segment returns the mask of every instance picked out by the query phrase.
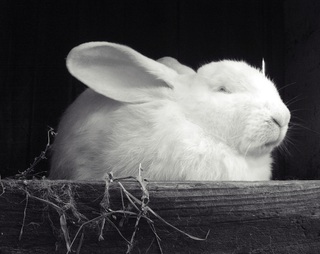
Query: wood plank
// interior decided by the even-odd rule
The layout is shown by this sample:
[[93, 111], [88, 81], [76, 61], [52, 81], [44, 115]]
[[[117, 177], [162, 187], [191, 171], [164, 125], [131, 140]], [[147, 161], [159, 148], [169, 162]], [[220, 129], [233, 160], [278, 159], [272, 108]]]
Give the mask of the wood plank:
[[[202, 241], [193, 240], [169, 226], [147, 211], [161, 240], [162, 253], [320, 253], [320, 181], [273, 181], [271, 182], [151, 182], [146, 186], [150, 196], [149, 207], [166, 221], [187, 233], [202, 238], [210, 231], [206, 240]], [[102, 214], [103, 210], [101, 206], [105, 192], [105, 182], [37, 181], [17, 181], [1, 180], [0, 185], [0, 253], [67, 253], [67, 248], [60, 224], [63, 212], [67, 219], [67, 230], [72, 241], [81, 224], [88, 220], [92, 220]], [[98, 241], [102, 225], [101, 221], [89, 224], [80, 233], [71, 249], [77, 251], [82, 233], [84, 233], [80, 253], [127, 253], [127, 243], [110, 223], [106, 222], [103, 232], [104, 240]], [[132, 253], [160, 253], [153, 233], [146, 219], [142, 218], [135, 237]], [[109, 217], [124, 236], [130, 241], [136, 220], [135, 217], [123, 219], [123, 214], [115, 214]], [[110, 207], [113, 210], [123, 209], [120, 187], [117, 182], [109, 183]], [[136, 182], [121, 181], [128, 192], [140, 199], [142, 195], [141, 186]], [[39, 201], [35, 197], [51, 202], [61, 208], [55, 209], [43, 201]], [[125, 206], [132, 205], [124, 198]], [[131, 212], [137, 211], [132, 207]]]

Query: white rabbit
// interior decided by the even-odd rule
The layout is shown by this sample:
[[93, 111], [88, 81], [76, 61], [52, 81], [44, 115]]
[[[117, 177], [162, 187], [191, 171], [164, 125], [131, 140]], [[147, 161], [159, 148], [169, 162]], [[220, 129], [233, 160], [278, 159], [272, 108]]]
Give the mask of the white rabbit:
[[70, 73], [90, 88], [83, 92], [67, 110], [61, 120], [53, 147], [53, 152], [50, 179], [103, 179], [111, 170], [115, 176], [137, 176], [140, 162], [144, 170], [142, 175], [149, 180], [270, 180], [272, 171], [271, 151], [282, 142], [287, 131], [290, 118], [290, 112], [282, 101], [273, 83], [260, 71], [243, 62], [229, 61], [214, 62], [202, 66], [197, 72], [171, 58], [163, 58], [157, 62], [142, 55], [130, 48], [122, 45], [105, 42], [89, 42], [74, 48], [68, 55], [67, 66]]

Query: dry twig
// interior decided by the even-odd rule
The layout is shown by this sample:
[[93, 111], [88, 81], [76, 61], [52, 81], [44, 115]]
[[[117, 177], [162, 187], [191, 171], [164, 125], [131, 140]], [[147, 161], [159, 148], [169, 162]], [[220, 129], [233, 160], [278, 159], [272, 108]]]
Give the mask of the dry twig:
[[16, 174], [14, 178], [16, 179], [23, 180], [30, 178], [34, 179], [37, 175], [38, 174], [45, 173], [47, 172], [40, 172], [34, 175], [35, 169], [35, 168], [42, 160], [46, 160], [48, 158], [46, 157], [49, 150], [52, 142], [51, 139], [53, 137], [57, 134], [52, 127], [48, 127], [47, 136], [47, 143], [44, 150], [42, 151], [41, 152], [39, 156], [35, 157], [34, 161], [33, 162], [30, 166], [30, 167], [23, 171]]
[[[155, 239], [160, 252], [163, 253], [161, 245], [161, 240], [156, 231], [155, 223], [149, 216], [153, 216], [169, 227], [182, 234], [194, 240], [202, 241], [208, 238], [209, 230], [205, 238], [201, 238], [193, 236], [179, 229], [165, 220], [150, 208], [150, 198], [147, 186], [147, 181], [142, 176], [143, 169], [140, 164], [139, 172], [137, 177], [116, 178], [110, 173], [105, 182], [105, 187], [104, 194], [100, 203], [101, 209], [99, 215], [92, 219], [88, 219], [78, 211], [73, 196], [73, 192], [69, 184], [63, 185], [58, 192], [47, 183], [44, 189], [48, 192], [38, 194], [40, 197], [28, 192], [26, 183], [22, 189], [26, 192], [26, 203], [24, 213], [23, 222], [20, 233], [19, 239], [21, 239], [23, 232], [29, 198], [42, 202], [55, 210], [59, 214], [60, 228], [67, 250], [67, 254], [71, 252], [79, 236], [80, 238], [76, 249], [76, 253], [80, 253], [85, 234], [84, 229], [90, 225], [100, 225], [100, 229], [98, 239], [99, 241], [104, 240], [103, 233], [106, 223], [113, 227], [121, 237], [127, 243], [127, 254], [131, 253], [134, 247], [136, 237], [138, 233], [140, 223], [142, 219], [146, 221], [154, 235], [150, 248]], [[110, 206], [110, 199], [109, 186], [112, 182], [116, 183], [120, 188], [122, 210], [113, 210]], [[125, 188], [122, 182], [125, 180], [133, 180], [139, 183], [142, 193], [140, 198], [136, 197]], [[135, 218], [135, 223], [133, 231], [129, 240], [123, 235], [119, 229], [127, 218]], [[72, 218], [76, 218], [79, 226], [74, 236], [70, 238], [70, 233], [68, 229], [68, 221]], [[121, 216], [120, 224], [116, 225], [113, 220], [118, 218], [116, 216]], [[70, 211], [72, 216], [67, 218], [67, 211]], [[128, 203], [127, 208], [125, 204], [125, 198]], [[4, 186], [2, 188], [4, 193]]]

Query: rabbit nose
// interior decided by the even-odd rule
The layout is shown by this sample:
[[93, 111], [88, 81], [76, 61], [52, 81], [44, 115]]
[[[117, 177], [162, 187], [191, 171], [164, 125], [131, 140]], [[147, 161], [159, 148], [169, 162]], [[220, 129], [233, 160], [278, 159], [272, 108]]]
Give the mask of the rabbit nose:
[[276, 118], [272, 117], [272, 121], [277, 125], [279, 125], [277, 126], [281, 128], [282, 127], [278, 120]]
[[283, 110], [277, 110], [277, 112], [273, 113], [271, 117], [273, 122], [278, 126], [281, 128], [285, 126], [289, 123], [290, 119], [290, 114], [289, 110], [285, 107], [281, 109]]

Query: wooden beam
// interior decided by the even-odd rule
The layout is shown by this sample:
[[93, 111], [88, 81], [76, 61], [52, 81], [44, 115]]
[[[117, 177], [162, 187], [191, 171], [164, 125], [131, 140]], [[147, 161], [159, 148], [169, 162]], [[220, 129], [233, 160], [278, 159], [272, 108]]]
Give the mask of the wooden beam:
[[[161, 253], [153, 231], [156, 230], [163, 253], [320, 253], [320, 181], [272, 181], [270, 182], [151, 182], [147, 184], [150, 200], [141, 216], [149, 216], [149, 220], [142, 217], [133, 238], [131, 253]], [[130, 241], [135, 230], [136, 216], [130, 214], [139, 212], [128, 199], [118, 182], [108, 183], [107, 188], [105, 182], [37, 181], [24, 181], [2, 180], [0, 184], [0, 253], [67, 253], [67, 243], [71, 243], [78, 231], [79, 233], [71, 247], [72, 251], [82, 253], [126, 253]], [[136, 208], [141, 209], [141, 199], [143, 195], [140, 184], [136, 182], [122, 181], [123, 187], [137, 198]], [[207, 239], [202, 241], [191, 239], [187, 235], [176, 230], [172, 226], [176, 227], [188, 234], [204, 239], [208, 233]], [[126, 215], [112, 211], [125, 210]], [[171, 224], [171, 226], [162, 221], [159, 217]], [[103, 227], [103, 218], [107, 219]], [[153, 211], [160, 217], [154, 216]]]

